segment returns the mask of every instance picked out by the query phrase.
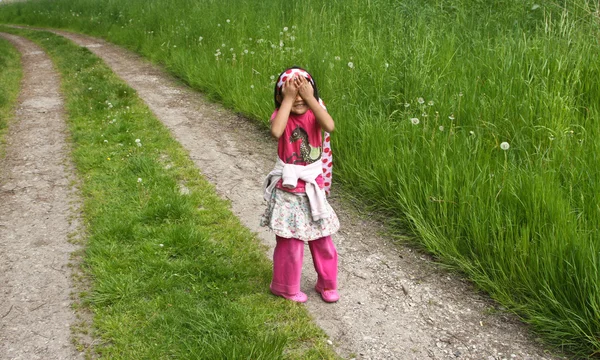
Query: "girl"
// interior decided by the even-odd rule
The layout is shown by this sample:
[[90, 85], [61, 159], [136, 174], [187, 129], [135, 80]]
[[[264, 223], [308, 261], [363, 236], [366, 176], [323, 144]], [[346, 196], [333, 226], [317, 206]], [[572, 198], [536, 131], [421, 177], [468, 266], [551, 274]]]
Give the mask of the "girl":
[[[278, 139], [278, 158], [275, 168], [267, 177], [264, 184], [265, 198], [269, 203], [261, 221], [261, 226], [267, 226], [276, 233], [276, 244], [273, 260], [273, 277], [270, 287], [271, 293], [296, 302], [305, 302], [308, 296], [300, 290], [304, 241], [308, 242], [318, 277], [315, 289], [325, 302], [336, 302], [340, 298], [337, 289], [337, 252], [330, 236], [340, 228], [338, 218], [326, 199], [324, 185], [329, 185], [331, 173], [324, 170], [322, 156], [322, 130], [329, 132], [334, 131], [334, 121], [325, 109], [319, 98], [317, 88], [313, 78], [306, 70], [296, 67], [284, 71], [279, 77], [274, 92], [275, 110], [271, 117], [271, 134]], [[326, 182], [323, 177], [323, 171], [328, 176]], [[329, 148], [325, 154], [329, 155]]]

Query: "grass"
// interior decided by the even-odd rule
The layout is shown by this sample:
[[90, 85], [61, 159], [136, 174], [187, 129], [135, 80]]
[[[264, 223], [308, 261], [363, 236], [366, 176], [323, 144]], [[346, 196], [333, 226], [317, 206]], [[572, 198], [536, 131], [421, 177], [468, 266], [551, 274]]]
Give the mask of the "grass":
[[0, 158], [4, 157], [5, 137], [10, 119], [14, 116], [14, 110], [20, 86], [20, 82], [22, 75], [22, 71], [20, 61], [20, 56], [18, 52], [7, 40], [0, 38]]
[[87, 239], [82, 271], [91, 279], [91, 291], [83, 295], [83, 304], [94, 312], [94, 328], [101, 343], [94, 350], [103, 358], [139, 359], [146, 358], [249, 359], [336, 359], [321, 329], [313, 324], [304, 307], [271, 295], [268, 289], [271, 273], [271, 266], [259, 241], [230, 211], [228, 203], [218, 198], [212, 186], [203, 179], [184, 150], [129, 87], [120, 80], [92, 53], [50, 33], [1, 28], [5, 31], [26, 36], [39, 44], [49, 53], [62, 75], [62, 90], [65, 96], [74, 157], [84, 199], [83, 214]]
[[[417, 234], [421, 245], [441, 260], [461, 270], [506, 307], [517, 313], [550, 343], [582, 357], [600, 353], [600, 195], [600, 141], [600, 81], [600, 6], [597, 1], [429, 0], [302, 2], [236, 0], [232, 2], [178, 0], [117, 2], [110, 0], [56, 0], [15, 4], [2, 8], [0, 21], [66, 28], [108, 38], [165, 65], [171, 72], [234, 109], [266, 123], [272, 109], [273, 76], [288, 65], [302, 65], [312, 72], [337, 126], [332, 140], [336, 158], [336, 183], [364, 200], [366, 206], [376, 208], [400, 227], [407, 227]], [[505, 142], [510, 146], [506, 151], [499, 146]]]

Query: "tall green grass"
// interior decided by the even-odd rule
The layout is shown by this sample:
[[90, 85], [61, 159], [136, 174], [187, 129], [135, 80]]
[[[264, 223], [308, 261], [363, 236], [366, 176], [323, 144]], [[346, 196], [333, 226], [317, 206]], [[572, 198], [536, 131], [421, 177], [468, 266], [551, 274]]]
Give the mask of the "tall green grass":
[[[600, 6], [597, 1], [438, 0], [302, 1], [209, 1], [175, 0], [165, 1], [59, 0], [10, 5], [1, 9], [0, 21], [73, 29], [100, 36], [133, 49], [166, 66], [173, 73], [237, 110], [265, 122], [272, 110], [273, 77], [287, 65], [303, 65], [316, 76], [320, 92], [336, 122], [333, 144], [336, 155], [336, 182], [364, 198], [366, 205], [378, 208], [401, 226], [410, 226], [427, 249], [446, 262], [459, 267], [492, 296], [518, 313], [551, 343], [585, 356], [600, 351], [600, 169], [599, 117], [600, 113]], [[499, 146], [506, 141], [507, 151]]]
[[20, 54], [7, 40], [0, 38], [0, 160], [4, 155], [4, 138], [7, 130], [9, 119], [13, 116], [15, 104], [20, 88], [20, 82], [22, 74], [20, 60]]
[[0, 31], [8, 31], [27, 36], [42, 46], [50, 55], [61, 73], [70, 133], [73, 143], [73, 156], [81, 183], [85, 228], [87, 239], [83, 264], [85, 275], [90, 278], [91, 289], [82, 295], [82, 304], [94, 312], [95, 354], [108, 359], [335, 359], [336, 355], [325, 341], [325, 334], [315, 325], [304, 307], [271, 294], [268, 289], [272, 267], [258, 239], [245, 228], [231, 212], [227, 203], [217, 196], [212, 185], [203, 179], [185, 151], [129, 87], [116, 77], [107, 66], [87, 49], [79, 47], [63, 38], [47, 32], [17, 30], [0, 27]]

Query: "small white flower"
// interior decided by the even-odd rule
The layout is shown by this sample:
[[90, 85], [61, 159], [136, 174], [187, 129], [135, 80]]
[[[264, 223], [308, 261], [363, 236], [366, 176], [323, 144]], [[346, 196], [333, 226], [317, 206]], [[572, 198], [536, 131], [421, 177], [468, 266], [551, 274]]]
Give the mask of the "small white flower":
[[279, 47], [282, 48], [284, 45], [283, 41], [280, 41], [279, 43]]
[[428, 118], [428, 114], [426, 113], [422, 113], [422, 117], [426, 118], [427, 116]]
[[433, 106], [434, 104], [435, 103], [431, 100], [428, 102], [428, 106]]
[[219, 23], [216, 25], [219, 27], [222, 25]]
[[408, 103], [406, 103], [404, 104], [405, 108], [411, 107], [410, 106], [410, 104]]
[[473, 131], [469, 131], [469, 134], [472, 136], [476, 135], [475, 134], [475, 132]]
[[159, 244], [160, 247], [164, 247], [164, 244]]
[[459, 97], [462, 97], [463, 95], [463, 93], [461, 92], [459, 92]]
[[411, 118], [410, 120], [413, 125], [418, 125], [420, 121], [419, 120], [418, 118]]
[[293, 43], [295, 40], [295, 36], [290, 36], [290, 39]]
[[354, 68], [354, 63], [352, 62], [348, 62], [348, 64], [347, 64], [349, 68], [352, 68], [350, 69]]
[[256, 53], [253, 51], [250, 52], [251, 56], [252, 55]]
[[335, 60], [338, 61], [342, 60], [341, 59], [341, 57], [339, 56], [335, 56]]
[[271, 44], [271, 48], [274, 48], [272, 49], [276, 48], [275, 44]]
[[139, 183], [143, 182], [142, 181], [142, 178], [138, 178], [137, 181]]
[[139, 143], [142, 141], [139, 139], [135, 139], [135, 143]]
[[203, 40], [203, 38], [201, 35], [198, 39], [199, 42]]
[[419, 104], [422, 104], [420, 105], [424, 104], [425, 101], [424, 100], [422, 97], [419, 97], [417, 100]]
[[246, 49], [244, 51], [245, 54], [248, 54], [249, 51]]
[[226, 47], [226, 44], [222, 43], [221, 46], [221, 47], [225, 48], [223, 47]]
[[108, 139], [107, 141], [105, 138], [104, 143], [108, 143]]
[[439, 130], [442, 131], [444, 131], [444, 127], [443, 126], [439, 126]]
[[511, 147], [510, 146], [508, 142], [502, 142], [500, 145], [500, 147], [501, 149], [506, 151], [507, 150]]
[[452, 113], [449, 117], [450, 120], [454, 120], [455, 118], [453, 114]]
[[386, 69], [389, 68], [389, 63], [385, 63], [384, 66]]
[[231, 53], [232, 52], [234, 51], [234, 48], [231, 48], [229, 49]]
[[229, 23], [230, 23], [230, 19], [227, 19], [226, 22]]
[[271, 80], [274, 80], [275, 78], [274, 74], [273, 76], [272, 74], [270, 77]]
[[288, 31], [288, 27], [284, 27], [283, 30], [283, 32], [287, 32]]
[[92, 87], [89, 87], [88, 90], [92, 90]]
[[250, 88], [253, 89], [254, 89], [254, 85], [251, 85]]

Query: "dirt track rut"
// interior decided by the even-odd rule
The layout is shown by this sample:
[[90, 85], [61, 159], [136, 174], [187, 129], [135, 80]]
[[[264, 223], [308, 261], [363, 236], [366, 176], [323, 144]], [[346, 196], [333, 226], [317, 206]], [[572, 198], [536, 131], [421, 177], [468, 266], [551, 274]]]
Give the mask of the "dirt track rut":
[[60, 78], [47, 55], [35, 44], [17, 36], [2, 34], [1, 36], [12, 42], [22, 54], [22, 62], [24, 75], [15, 118], [9, 128], [7, 139], [6, 158], [0, 160], [0, 359], [70, 359], [83, 358], [72, 345], [70, 327], [75, 321], [70, 299], [71, 290], [69, 257], [76, 247], [68, 242], [69, 235], [77, 226], [77, 197], [71, 185], [73, 169], [69, 161], [69, 150], [65, 139], [67, 132], [64, 120], [63, 101], [59, 92]]

